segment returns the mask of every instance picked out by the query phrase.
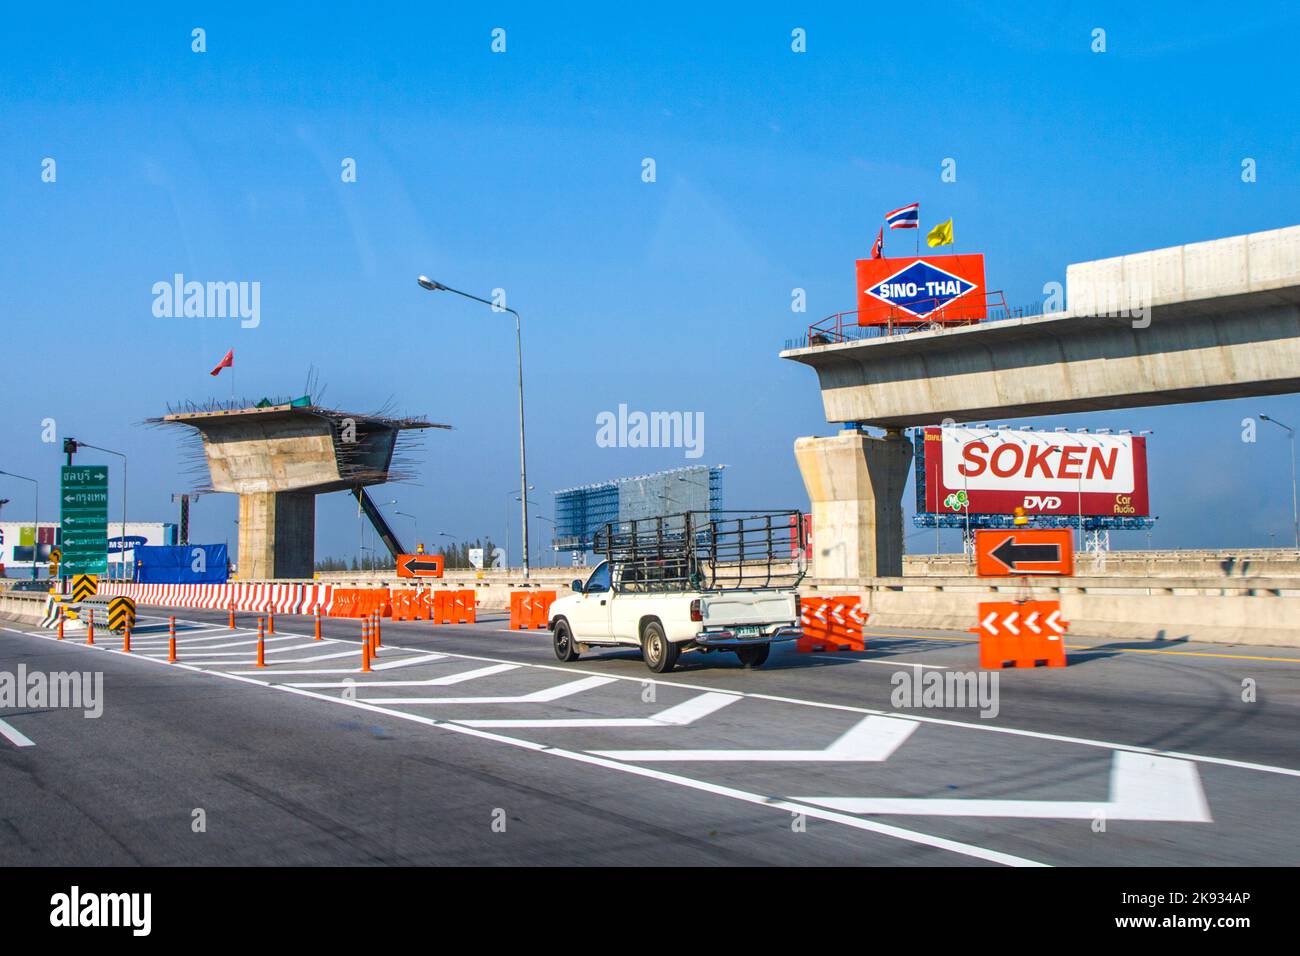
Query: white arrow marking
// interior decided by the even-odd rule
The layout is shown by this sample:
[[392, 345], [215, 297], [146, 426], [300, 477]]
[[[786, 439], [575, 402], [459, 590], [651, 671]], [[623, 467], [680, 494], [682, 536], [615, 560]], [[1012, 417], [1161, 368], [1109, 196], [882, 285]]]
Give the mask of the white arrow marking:
[[664, 761], [692, 761], [835, 762], [876, 762], [886, 760], [917, 728], [915, 721], [869, 715], [823, 750], [649, 750], [591, 751], [598, 756], [633, 762]]
[[996, 612], [990, 612], [981, 623], [982, 628], [989, 632], [991, 635], [995, 635], [999, 632], [996, 627], [996, 623], [997, 617]]
[[831, 616], [836, 623], [843, 624], [844, 620], [842, 613], [842, 606], [838, 605], [832, 605]]
[[827, 605], [822, 603], [814, 612], [814, 617], [823, 623], [826, 623]]
[[1040, 612], [1034, 611], [1024, 621], [1026, 627], [1027, 627], [1035, 634], [1040, 634], [1042, 629], [1035, 625]]
[[999, 800], [971, 799], [794, 797], [788, 798], [850, 813], [1058, 819], [1091, 819], [1100, 814], [1110, 820], [1181, 822], [1212, 822], [1195, 763], [1166, 757], [1117, 750], [1113, 756], [1109, 801]]
[[1012, 611], [1004, 620], [1004, 627], [1014, 635], [1018, 636], [1020, 631], [1016, 624], [1020, 613]]
[[0, 720], [0, 735], [9, 740], [14, 746], [22, 748], [35, 746], [33, 741], [4, 720]]
[[408, 698], [359, 698], [368, 703], [387, 704], [499, 704], [528, 703], [546, 703], [614, 682], [615, 678], [589, 677], [566, 683], [528, 694], [515, 696], [444, 698], [426, 698], [422, 697]]
[[1046, 626], [1058, 634], [1062, 633], [1062, 628], [1059, 621], [1060, 615], [1060, 610], [1054, 610], [1048, 617], [1045, 622]]
[[568, 718], [546, 719], [488, 719], [455, 721], [461, 724], [474, 727], [532, 727], [577, 728], [614, 727], [621, 728], [642, 727], [685, 726], [741, 699], [738, 695], [713, 692], [707, 692], [646, 718]]

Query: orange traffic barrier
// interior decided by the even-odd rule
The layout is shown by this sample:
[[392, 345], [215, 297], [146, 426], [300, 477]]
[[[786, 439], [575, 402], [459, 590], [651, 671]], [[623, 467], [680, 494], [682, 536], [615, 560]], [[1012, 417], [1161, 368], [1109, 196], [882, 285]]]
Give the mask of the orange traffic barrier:
[[258, 622], [257, 653], [256, 662], [256, 666], [260, 668], [266, 666], [265, 659], [265, 651], [264, 640], [265, 636], [262, 618], [259, 617]]
[[64, 621], [63, 610], [60, 606], [57, 613], [57, 636], [58, 640], [64, 640]]
[[272, 635], [275, 633], [274, 628], [274, 612], [269, 611], [267, 617], [267, 626], [266, 633]]
[[373, 653], [377, 653], [380, 646], [382, 646], [381, 633], [381, 615], [377, 610], [372, 619], [372, 635]]
[[394, 620], [424, 620], [429, 618], [431, 609], [428, 591], [412, 588], [401, 588], [392, 590], [390, 598], [391, 615]]
[[168, 662], [177, 662], [177, 652], [176, 638], [174, 632], [169, 637], [169, 651]]
[[362, 672], [371, 672], [371, 655], [369, 625], [368, 620], [363, 618], [362, 622]]
[[229, 607], [229, 616], [228, 625], [229, 629], [234, 629], [236, 626], [235, 613], [233, 603]]
[[476, 592], [472, 589], [437, 591], [434, 595], [432, 620], [436, 623], [444, 624], [457, 623], [476, 623]]
[[314, 639], [318, 641], [322, 640], [322, 626], [320, 606], [316, 605], [314, 613]]
[[796, 643], [796, 651], [801, 652], [828, 651], [865, 651], [863, 627], [868, 615], [861, 609], [861, 598], [857, 595], [823, 597], [803, 597], [800, 602], [802, 635]]
[[548, 626], [549, 610], [557, 595], [555, 591], [521, 591], [510, 593], [510, 629], [544, 629]]
[[124, 632], [124, 638], [123, 653], [130, 653], [131, 627], [129, 623], [125, 625]]
[[93, 613], [88, 622], [88, 634], [86, 643], [89, 645], [94, 645], [94, 626]]
[[336, 617], [364, 618], [377, 612], [384, 616], [392, 616], [392, 598], [387, 588], [377, 589], [335, 589], [329, 616]]
[[432, 618], [433, 602], [433, 591], [420, 589], [413, 592], [413, 596], [411, 602], [412, 620], [428, 620]]
[[1036, 666], [1063, 667], [1067, 664], [1063, 635], [1069, 624], [1060, 619], [1060, 601], [1025, 601], [979, 602], [979, 623], [968, 630], [980, 637], [980, 667], [986, 669], [1001, 669], [1007, 667], [1032, 667]]
[[333, 592], [333, 599], [328, 613], [330, 617], [353, 617], [352, 610], [356, 602], [356, 590], [337, 588]]

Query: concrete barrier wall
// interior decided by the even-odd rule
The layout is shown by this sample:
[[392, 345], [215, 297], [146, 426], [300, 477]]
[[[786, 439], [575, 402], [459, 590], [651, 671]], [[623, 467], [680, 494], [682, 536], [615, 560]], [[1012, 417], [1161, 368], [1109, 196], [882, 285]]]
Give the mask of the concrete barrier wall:
[[1125, 582], [1103, 578], [1074, 578], [1067, 581], [1038, 583], [1027, 589], [1012, 579], [936, 578], [878, 578], [864, 586], [857, 581], [806, 580], [801, 591], [808, 595], [859, 594], [869, 614], [868, 625], [965, 630], [977, 623], [979, 602], [1020, 598], [1060, 599], [1063, 618], [1070, 623], [1069, 635], [1127, 640], [1188, 640], [1219, 643], [1300, 647], [1300, 582], [1286, 579], [1258, 579], [1245, 586], [1226, 586], [1222, 580], [1168, 578]]
[[0, 591], [0, 616], [25, 623], [38, 622], [43, 618], [47, 595], [43, 593], [6, 591]]
[[[1107, 553], [1100, 564], [1091, 554], [1076, 553], [1076, 572], [1081, 576], [1138, 579], [1155, 577], [1204, 578], [1300, 578], [1300, 553], [1292, 549], [1249, 549], [1243, 550], [1164, 551], [1114, 551]], [[904, 557], [904, 576], [970, 576], [974, 574], [973, 562], [960, 554], [913, 554]]]

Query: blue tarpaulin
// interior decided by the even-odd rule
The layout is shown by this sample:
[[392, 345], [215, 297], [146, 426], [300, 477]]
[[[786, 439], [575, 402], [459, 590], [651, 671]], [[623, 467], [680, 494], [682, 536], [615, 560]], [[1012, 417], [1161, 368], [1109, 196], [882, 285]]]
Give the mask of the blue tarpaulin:
[[226, 544], [194, 545], [178, 546], [137, 546], [134, 551], [137, 563], [135, 580], [140, 583], [226, 583], [228, 576], [227, 549]]

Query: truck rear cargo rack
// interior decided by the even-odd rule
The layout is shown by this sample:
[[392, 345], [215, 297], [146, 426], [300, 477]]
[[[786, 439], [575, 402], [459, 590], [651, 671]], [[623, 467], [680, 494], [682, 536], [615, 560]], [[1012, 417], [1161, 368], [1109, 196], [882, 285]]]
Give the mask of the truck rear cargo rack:
[[615, 590], [633, 592], [696, 590], [708, 591], [797, 587], [806, 572], [804, 520], [798, 510], [734, 511], [695, 511], [605, 524], [593, 536], [593, 551], [610, 562]]

